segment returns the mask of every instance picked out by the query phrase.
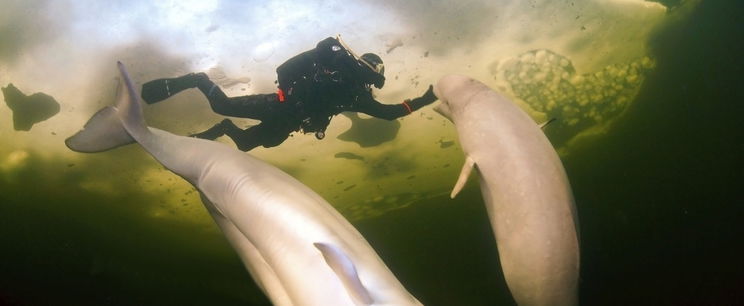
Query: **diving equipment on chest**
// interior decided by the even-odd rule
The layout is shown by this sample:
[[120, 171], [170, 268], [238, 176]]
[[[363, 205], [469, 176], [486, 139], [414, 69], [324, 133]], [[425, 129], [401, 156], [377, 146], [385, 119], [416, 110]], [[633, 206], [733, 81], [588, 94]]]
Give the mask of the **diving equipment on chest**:
[[302, 120], [300, 127], [303, 133], [314, 133], [316, 138], [320, 140], [325, 137], [325, 132], [333, 116], [319, 115], [307, 117]]

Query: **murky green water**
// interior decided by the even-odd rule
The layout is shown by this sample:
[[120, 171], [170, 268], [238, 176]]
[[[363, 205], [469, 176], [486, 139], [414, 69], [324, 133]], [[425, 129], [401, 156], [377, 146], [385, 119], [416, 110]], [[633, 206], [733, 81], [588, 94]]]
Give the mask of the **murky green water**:
[[[575, 1], [585, 9], [581, 14], [565, 13], [574, 2], [534, 3], [534, 11], [525, 3], [500, 8], [495, 28], [530, 27], [530, 31], [512, 30], [502, 41], [520, 41], [503, 49], [488, 49], [494, 58], [481, 59], [486, 49], [468, 53], [483, 70], [460, 67], [458, 72], [486, 76], [539, 117], [560, 117], [546, 132], [559, 149], [574, 190], [581, 228], [581, 302], [585, 305], [624, 305], [741, 304], [744, 299], [739, 287], [744, 274], [742, 235], [744, 164], [743, 92], [739, 75], [744, 74], [741, 17], [744, 7], [733, 1], [703, 1], [688, 14], [649, 13], [650, 18], [624, 17], [619, 5], [602, 19], [589, 1]], [[3, 88], [12, 81], [25, 93], [44, 92], [55, 97], [63, 107], [59, 115], [34, 126], [30, 132], [13, 131], [10, 111], [0, 105], [0, 305], [263, 305], [267, 302], [206, 212], [192, 188], [132, 146], [94, 155], [79, 155], [65, 150], [61, 140], [80, 127], [91, 113], [107, 103], [113, 84], [113, 66], [82, 70], [74, 78], [62, 73], [54, 56], [72, 56], [77, 49], [39, 50], [61, 32], [86, 30], [86, 22], [36, 35], [9, 31], [24, 22], [6, 12], [0, 26], [0, 40], [0, 78]], [[374, 127], [396, 138], [365, 136], [364, 129], [353, 129], [367, 118], [335, 118], [332, 136], [320, 142], [298, 134], [280, 148], [257, 150], [254, 154], [275, 164], [318, 191], [355, 224], [406, 287], [426, 305], [513, 305], [499, 268], [496, 249], [477, 184], [471, 184], [453, 201], [447, 195], [463, 161], [451, 126], [427, 108], [400, 123]], [[378, 51], [389, 59], [391, 91], [380, 94], [391, 102], [401, 96], [418, 94], [438, 74], [464, 62], [462, 49], [435, 48], [421, 40], [437, 40], [419, 32], [419, 41], [406, 36], [400, 46], [387, 36]], [[185, 93], [182, 98], [145, 109], [151, 124], [182, 133], [205, 126], [216, 120], [196, 94]], [[185, 65], [165, 47], [132, 45], [109, 51], [131, 62], [138, 82], [181, 71]], [[541, 36], [531, 37], [531, 31], [550, 29], [509, 16], [538, 14], [555, 29], [577, 26], [565, 45]], [[658, 29], [645, 36], [641, 44], [619, 34], [604, 39], [595, 33], [616, 33], [608, 28], [647, 21]], [[470, 30], [464, 34], [439, 28], [439, 39], [467, 44], [487, 34]], [[49, 3], [1, 1], [22, 17]], [[225, 67], [224, 77], [271, 75], [271, 65], [234, 72]], [[284, 58], [273, 53], [254, 51], [244, 67]], [[473, 15], [460, 25], [471, 30], [485, 19], [464, 7], [457, 8]], [[214, 27], [204, 26], [209, 33], [231, 32], [231, 19]], [[442, 15], [417, 11], [413, 23], [434, 20]], [[347, 15], [357, 14], [342, 2], [333, 3]], [[266, 84], [253, 80], [245, 91], [259, 90]], [[556, 22], [569, 15], [587, 23]], [[389, 4], [390, 14], [410, 6]], [[359, 33], [351, 31], [351, 41], [364, 42]], [[147, 66], [154, 59], [162, 58], [161, 66]], [[285, 9], [288, 4], [278, 1], [274, 10]], [[445, 9], [447, 4], [434, 2], [432, 8]], [[93, 82], [98, 75], [110, 76], [103, 81]], [[57, 67], [44, 75], [46, 64]], [[312, 38], [297, 49], [312, 46]], [[105, 8], [101, 15], [117, 16]]]

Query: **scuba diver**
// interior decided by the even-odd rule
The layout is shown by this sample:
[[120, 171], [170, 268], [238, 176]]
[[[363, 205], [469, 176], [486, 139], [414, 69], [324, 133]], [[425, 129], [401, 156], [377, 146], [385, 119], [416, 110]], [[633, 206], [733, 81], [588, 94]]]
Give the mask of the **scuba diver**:
[[385, 82], [383, 61], [376, 54], [368, 53], [358, 57], [339, 38], [328, 37], [317, 44], [315, 48], [304, 52], [286, 61], [276, 69], [278, 88], [277, 93], [229, 97], [204, 73], [192, 73], [176, 78], [157, 79], [143, 84], [141, 96], [149, 104], [158, 102], [186, 89], [197, 88], [206, 96], [213, 111], [221, 115], [260, 120], [259, 124], [241, 130], [230, 119], [225, 119], [207, 130], [190, 136], [212, 140], [227, 134], [241, 151], [248, 151], [260, 145], [267, 148], [277, 146], [286, 140], [292, 132], [314, 133], [317, 139], [323, 139], [327, 128], [333, 116], [346, 111], [364, 113], [374, 117], [391, 120], [407, 115], [420, 108], [437, 100], [431, 85], [421, 97], [406, 100], [399, 104], [384, 104], [377, 101], [373, 96], [371, 87], [382, 88]]

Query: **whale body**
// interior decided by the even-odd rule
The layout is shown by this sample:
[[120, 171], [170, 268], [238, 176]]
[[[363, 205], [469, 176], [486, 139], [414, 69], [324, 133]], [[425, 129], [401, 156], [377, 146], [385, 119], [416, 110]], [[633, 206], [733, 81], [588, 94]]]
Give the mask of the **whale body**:
[[465, 184], [472, 169], [476, 168], [479, 175], [481, 190], [495, 237], [503, 273], [512, 296], [519, 305], [576, 305], [578, 292], [579, 254], [578, 220], [571, 188], [562, 164], [556, 152], [537, 124], [523, 111], [507, 98], [480, 82], [465, 76], [457, 75], [448, 75], [439, 80], [434, 90], [441, 103], [434, 109], [454, 122], [462, 149], [466, 156], [466, 161], [451, 196], [455, 196]]
[[286, 173], [258, 159], [221, 143], [176, 135], [146, 126], [138, 96], [123, 65], [118, 63], [121, 76], [121, 85], [116, 104], [102, 109], [92, 117], [81, 131], [66, 140], [66, 144], [70, 149], [80, 152], [100, 152], [131, 143], [136, 142], [168, 169], [182, 177], [197, 188], [207, 209], [241, 259], [254, 280], [275, 305], [420, 305], [419, 301], [406, 290], [360, 233], [322, 197]]

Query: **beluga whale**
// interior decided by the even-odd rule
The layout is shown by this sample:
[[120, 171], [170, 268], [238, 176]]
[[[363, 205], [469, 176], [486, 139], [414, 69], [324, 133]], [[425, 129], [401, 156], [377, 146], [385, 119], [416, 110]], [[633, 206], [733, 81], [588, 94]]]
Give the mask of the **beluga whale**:
[[507, 285], [515, 301], [520, 305], [574, 305], [578, 304], [579, 250], [578, 220], [571, 188], [563, 166], [555, 150], [540, 128], [529, 116], [510, 100], [477, 80], [461, 75], [446, 75], [439, 80], [433, 90], [441, 102], [434, 109], [454, 123], [462, 149], [465, 154], [465, 164], [451, 194], [453, 199], [466, 183], [474, 167], [479, 175], [480, 187], [497, 245], [499, 257]]
[[66, 144], [70, 149], [80, 152], [101, 152], [134, 142], [138, 143], [161, 164], [199, 189], [203, 203], [243, 262], [252, 277], [274, 305], [422, 305], [419, 301], [407, 291], [361, 234], [324, 199], [305, 185], [279, 169], [245, 153], [218, 142], [176, 135], [146, 125], [140, 101], [124, 65], [119, 62], [120, 86], [115, 105], [106, 107], [94, 114], [80, 131], [66, 140]]

